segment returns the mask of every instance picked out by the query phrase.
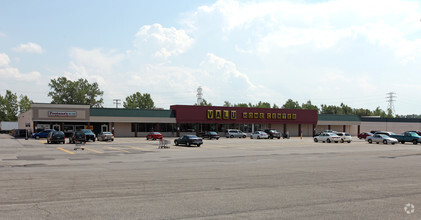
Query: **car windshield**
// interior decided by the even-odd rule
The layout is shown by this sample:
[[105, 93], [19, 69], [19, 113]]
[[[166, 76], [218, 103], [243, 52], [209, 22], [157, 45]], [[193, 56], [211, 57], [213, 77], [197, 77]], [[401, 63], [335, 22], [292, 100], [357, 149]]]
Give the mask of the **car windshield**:
[[113, 134], [110, 132], [103, 132], [103, 134], [108, 135]]
[[384, 134], [379, 134], [380, 137], [384, 138], [388, 138], [390, 137]]
[[277, 133], [277, 130], [271, 130], [271, 132], [276, 133]]
[[187, 135], [188, 139], [197, 139], [199, 138], [195, 135]]
[[152, 132], [152, 134], [160, 135], [159, 134], [161, 133], [157, 132]]
[[215, 132], [209, 132], [209, 134], [214, 135], [218, 134]]
[[91, 130], [87, 129], [83, 129], [82, 131], [87, 134], [89, 134], [93, 133]]

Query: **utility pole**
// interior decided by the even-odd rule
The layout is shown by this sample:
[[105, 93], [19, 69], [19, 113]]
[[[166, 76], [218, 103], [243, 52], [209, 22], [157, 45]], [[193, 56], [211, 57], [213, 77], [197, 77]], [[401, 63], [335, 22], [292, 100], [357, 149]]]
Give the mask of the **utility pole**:
[[388, 112], [389, 110], [391, 114], [394, 115], [395, 111], [394, 106], [394, 101], [396, 101], [395, 97], [396, 98], [397, 97], [395, 92], [390, 92], [386, 94], [388, 96], [386, 97], [388, 104]]
[[118, 104], [119, 105], [121, 100], [119, 99], [113, 99], [113, 103], [116, 104], [116, 108], [118, 108]]
[[203, 101], [203, 97], [202, 88], [199, 86], [197, 90], [197, 105], [201, 105], [201, 104]]

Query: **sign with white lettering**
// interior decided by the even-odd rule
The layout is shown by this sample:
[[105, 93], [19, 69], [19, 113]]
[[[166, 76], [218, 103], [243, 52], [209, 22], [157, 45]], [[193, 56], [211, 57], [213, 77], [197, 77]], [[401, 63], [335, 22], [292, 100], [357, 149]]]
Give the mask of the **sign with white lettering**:
[[48, 113], [48, 117], [76, 117], [77, 115], [77, 113], [76, 112], [72, 112], [56, 111], [49, 111]]

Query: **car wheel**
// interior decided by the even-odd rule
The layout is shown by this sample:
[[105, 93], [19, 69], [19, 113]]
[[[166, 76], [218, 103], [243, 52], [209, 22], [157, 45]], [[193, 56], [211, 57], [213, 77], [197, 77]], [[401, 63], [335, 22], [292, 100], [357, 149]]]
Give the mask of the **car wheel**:
[[190, 147], [190, 143], [188, 141], [186, 144], [187, 147]]
[[200, 147], [201, 144], [197, 144], [197, 147]]
[[361, 140], [363, 138], [361, 137], [357, 137]]
[[385, 140], [384, 139], [383, 144], [387, 144], [387, 140]]
[[276, 138], [279, 139], [280, 139], [280, 137]]
[[368, 141], [369, 144], [372, 144], [372, 140], [370, 138]]
[[219, 138], [216, 138], [217, 141]]
[[228, 137], [230, 138], [234, 138], [234, 136], [232, 135], [230, 136]]
[[405, 142], [403, 141], [400, 142], [403, 144], [405, 144]]
[[344, 143], [344, 140], [342, 138], [340, 142], [343, 143]]
[[40, 136], [36, 136], [35, 139], [39, 140], [40, 138]]
[[331, 143], [331, 140], [329, 139], [327, 139], [327, 143]]
[[413, 140], [413, 144], [416, 145], [418, 144], [418, 141], [417, 140]]
[[174, 141], [174, 142], [177, 147], [179, 145], [177, 140]]
[[253, 139], [253, 136], [251, 134], [250, 139]]
[[243, 138], [246, 138], [246, 135], [244, 135]]
[[260, 139], [260, 136], [257, 136], [257, 139]]
[[348, 143], [351, 143], [351, 141], [348, 141]]
[[93, 142], [95, 142], [95, 138], [94, 137]]
[[390, 143], [393, 145], [396, 143], [394, 142]]
[[317, 144], [318, 140], [317, 138], [316, 138], [314, 138], [314, 142], [316, 142]]

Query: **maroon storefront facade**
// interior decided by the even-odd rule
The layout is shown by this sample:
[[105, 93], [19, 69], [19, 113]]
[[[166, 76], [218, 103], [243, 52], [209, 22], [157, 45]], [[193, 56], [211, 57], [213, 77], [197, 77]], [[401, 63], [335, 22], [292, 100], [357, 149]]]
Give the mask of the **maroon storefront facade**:
[[287, 131], [294, 136], [299, 136], [302, 132], [303, 136], [312, 136], [318, 120], [317, 110], [283, 109], [254, 108], [234, 107], [208, 106], [173, 105], [169, 108], [175, 112], [177, 126], [185, 130], [196, 131], [215, 130], [221, 132], [230, 128], [240, 129], [246, 132], [251, 132], [262, 129], [276, 129], [281, 132], [285, 132]]

